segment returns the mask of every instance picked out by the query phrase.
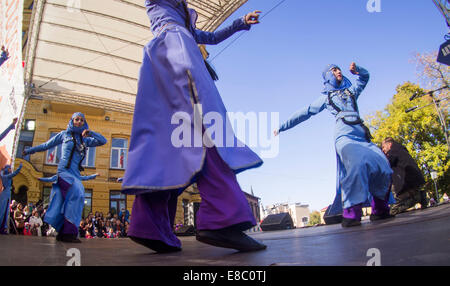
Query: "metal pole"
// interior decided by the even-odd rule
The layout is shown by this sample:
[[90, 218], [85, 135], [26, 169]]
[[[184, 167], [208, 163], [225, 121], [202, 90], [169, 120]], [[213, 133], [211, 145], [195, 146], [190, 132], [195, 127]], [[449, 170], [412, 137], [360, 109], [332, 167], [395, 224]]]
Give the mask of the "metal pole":
[[450, 142], [448, 137], [448, 133], [447, 131], [445, 118], [443, 115], [441, 111], [438, 103], [435, 99], [433, 95], [433, 93], [430, 94], [436, 109], [444, 134], [448, 148], [449, 153], [450, 151]]
[[[444, 134], [448, 149], [448, 155], [446, 156], [450, 156], [450, 141], [446, 125], [446, 121], [444, 116], [441, 111], [439, 104], [442, 100], [446, 100], [449, 98], [448, 97], [441, 99], [436, 100], [434, 97], [434, 93], [438, 91], [440, 91], [444, 89], [449, 89], [449, 85], [445, 85], [445, 86], [432, 91], [427, 92], [421, 95], [420, 96], [417, 92], [413, 94], [413, 95], [409, 100], [411, 101], [418, 97], [421, 97], [425, 95], [429, 95], [432, 99], [434, 105], [436, 109], [440, 124]], [[419, 108], [418, 106], [405, 110], [406, 113], [418, 110], [428, 106], [428, 105]]]
[[437, 186], [437, 182], [438, 176], [436, 171], [434, 170], [433, 169], [430, 173], [430, 174], [435, 186], [436, 195], [437, 203], [439, 203], [439, 195]]
[[437, 202], [438, 204], [439, 202], [439, 195], [437, 185], [436, 180], [437, 179], [433, 180], [435, 187]]

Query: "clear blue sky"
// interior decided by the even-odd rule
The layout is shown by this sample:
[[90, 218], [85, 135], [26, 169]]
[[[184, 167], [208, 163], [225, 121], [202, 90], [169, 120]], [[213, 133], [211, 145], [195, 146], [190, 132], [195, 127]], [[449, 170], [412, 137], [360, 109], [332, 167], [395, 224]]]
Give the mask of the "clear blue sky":
[[[220, 77], [217, 86], [229, 112], [279, 112], [281, 123], [289, 118], [291, 114], [310, 103], [319, 96], [323, 86], [321, 74], [326, 65], [332, 63], [339, 65], [350, 79], [354, 79], [347, 70], [353, 60], [371, 73], [371, 80], [358, 101], [362, 117], [384, 108], [395, 93], [396, 86], [407, 81], [417, 82], [415, 65], [410, 62], [415, 52], [429, 52], [437, 50], [444, 41], [444, 35], [448, 32], [444, 19], [431, 0], [381, 0], [381, 13], [369, 13], [366, 9], [367, 0], [319, 0], [311, 1], [287, 0], [271, 13], [264, 15], [281, 0], [249, 0], [223, 24], [228, 24], [236, 18], [256, 9], [263, 11], [261, 24], [255, 26], [243, 35], [212, 62]], [[299, 202], [311, 205], [309, 210], [319, 210], [331, 203], [335, 195], [336, 175], [336, 158], [333, 138], [334, 120], [327, 110], [281, 135], [279, 156], [266, 160], [263, 166], [237, 175], [243, 190], [249, 192], [252, 187], [255, 195], [261, 198], [263, 205], [286, 202]], [[238, 35], [217, 46], [208, 46], [212, 59]]]

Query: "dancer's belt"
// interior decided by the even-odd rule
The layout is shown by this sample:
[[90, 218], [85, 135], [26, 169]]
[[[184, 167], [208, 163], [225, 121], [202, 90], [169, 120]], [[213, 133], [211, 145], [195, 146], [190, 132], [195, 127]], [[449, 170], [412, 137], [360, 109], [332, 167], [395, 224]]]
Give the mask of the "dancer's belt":
[[[344, 120], [346, 116], [347, 117], [355, 117], [359, 119], [360, 118], [358, 113], [353, 111], [343, 111], [339, 112], [336, 116], [336, 121], [342, 119]], [[348, 122], [350, 121], [345, 120]]]

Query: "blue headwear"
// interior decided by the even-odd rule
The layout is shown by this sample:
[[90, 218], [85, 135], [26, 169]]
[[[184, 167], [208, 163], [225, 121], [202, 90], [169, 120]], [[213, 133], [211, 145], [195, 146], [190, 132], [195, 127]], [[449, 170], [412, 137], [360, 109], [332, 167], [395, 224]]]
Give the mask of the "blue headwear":
[[330, 92], [339, 90], [343, 90], [348, 88], [352, 86], [352, 84], [349, 79], [344, 76], [340, 84], [338, 84], [338, 82], [332, 71], [332, 69], [336, 68], [340, 69], [337, 65], [331, 64], [327, 66], [327, 67], [322, 74], [324, 81], [324, 89], [322, 93], [327, 94]]
[[4, 166], [2, 170], [4, 175], [11, 173], [9, 171], [11, 167], [11, 165], [8, 165], [8, 164]]
[[[81, 134], [84, 130], [89, 129], [89, 127], [85, 118], [84, 114], [79, 112], [77, 112], [73, 114], [71, 119], [67, 127], [67, 130], [68, 132], [79, 133]], [[73, 124], [73, 119], [78, 116], [81, 117], [84, 119], [84, 125], [81, 127], [75, 127]]]

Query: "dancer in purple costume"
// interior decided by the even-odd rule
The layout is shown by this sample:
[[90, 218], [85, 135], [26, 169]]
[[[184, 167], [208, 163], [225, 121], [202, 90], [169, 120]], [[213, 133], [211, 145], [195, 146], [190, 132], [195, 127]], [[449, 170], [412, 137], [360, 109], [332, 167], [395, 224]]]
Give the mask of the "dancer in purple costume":
[[[215, 32], [200, 31], [195, 28], [198, 13], [188, 8], [185, 0], [146, 0], [145, 4], [155, 38], [146, 45], [144, 49], [142, 66], [140, 72], [127, 167], [123, 180], [122, 193], [136, 195], [128, 234], [132, 240], [158, 252], [169, 252], [181, 250], [181, 243], [173, 231], [178, 195], [187, 187], [196, 181], [202, 200], [197, 216], [197, 240], [216, 246], [236, 249], [242, 251], [264, 250], [266, 246], [252, 239], [242, 232], [257, 224], [236, 178], [237, 173], [260, 166], [263, 162], [257, 155], [235, 137], [226, 114], [226, 110], [215, 84], [216, 75], [202, 57], [198, 44], [218, 44], [238, 31], [250, 29], [251, 25], [259, 23], [259, 11], [252, 12], [234, 21], [230, 26]], [[228, 132], [223, 136], [210, 136], [207, 122], [201, 122], [200, 127], [193, 123], [187, 125], [193, 136], [208, 137], [210, 144], [205, 143], [175, 146], [173, 137], [178, 127], [172, 121], [180, 122], [176, 114], [182, 112], [192, 119], [199, 110], [200, 115], [212, 112], [222, 117], [222, 130]]]

